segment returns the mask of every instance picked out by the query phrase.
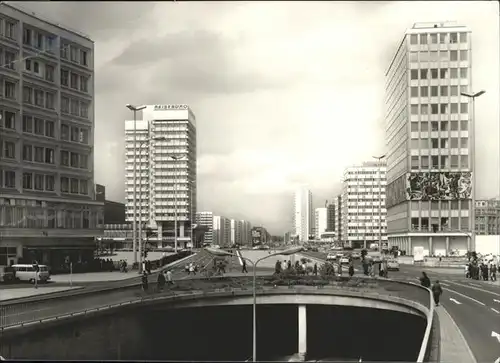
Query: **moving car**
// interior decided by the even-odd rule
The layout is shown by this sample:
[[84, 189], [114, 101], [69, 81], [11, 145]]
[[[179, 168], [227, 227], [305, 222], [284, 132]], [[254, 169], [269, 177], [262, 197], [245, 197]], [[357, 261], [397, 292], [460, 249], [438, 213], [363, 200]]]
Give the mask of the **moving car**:
[[351, 254], [351, 258], [354, 259], [359, 259], [361, 258], [361, 254], [358, 252], [354, 252]]
[[389, 259], [387, 262], [387, 269], [390, 271], [399, 271], [399, 261], [398, 263], [397, 259]]
[[333, 261], [337, 260], [337, 254], [335, 253], [329, 253], [327, 256], [326, 260], [329, 261]]
[[339, 262], [340, 262], [341, 265], [345, 264], [349, 264], [350, 262], [350, 257], [346, 255], [345, 255], [341, 257]]

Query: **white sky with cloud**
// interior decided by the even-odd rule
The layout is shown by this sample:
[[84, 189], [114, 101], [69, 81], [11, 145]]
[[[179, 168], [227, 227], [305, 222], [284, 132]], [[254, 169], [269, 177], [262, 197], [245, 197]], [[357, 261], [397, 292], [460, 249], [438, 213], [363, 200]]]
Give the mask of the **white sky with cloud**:
[[455, 20], [471, 28], [473, 39], [473, 85], [475, 90], [484, 89], [488, 92], [476, 102], [478, 199], [499, 196], [500, 153], [499, 148], [499, 67], [499, 2], [311, 2], [140, 2], [60, 2], [22, 3], [24, 7], [89, 34], [95, 42], [96, 112], [95, 181], [105, 185], [109, 199], [122, 201], [124, 196], [124, 120], [131, 117], [124, 104], [189, 103], [197, 117], [199, 177], [198, 210], [210, 210], [229, 217], [247, 219], [256, 224], [263, 224], [273, 233], [281, 233], [290, 228], [293, 188], [299, 184], [309, 184], [318, 207], [339, 191], [343, 168], [384, 152], [384, 74], [405, 30], [415, 22]]

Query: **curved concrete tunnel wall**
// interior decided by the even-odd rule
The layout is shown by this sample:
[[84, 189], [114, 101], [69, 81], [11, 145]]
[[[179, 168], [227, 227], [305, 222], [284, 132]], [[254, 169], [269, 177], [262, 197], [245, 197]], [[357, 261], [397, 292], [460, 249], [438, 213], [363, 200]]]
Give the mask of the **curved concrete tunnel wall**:
[[[144, 317], [150, 310], [206, 307], [222, 305], [236, 306], [248, 306], [253, 302], [249, 292], [236, 296], [223, 293], [216, 296], [204, 298], [196, 295], [180, 300], [157, 299], [146, 301], [130, 309], [122, 308], [123, 310], [113, 309], [93, 315], [66, 319], [50, 323], [33, 325], [31, 328], [15, 329], [3, 332], [0, 347], [0, 354], [6, 358], [34, 359], [145, 359], [144, 350], [153, 349], [147, 333], [148, 329]], [[261, 306], [276, 305], [306, 306], [311, 305], [335, 305], [347, 307], [373, 308], [382, 310], [398, 312], [425, 317], [425, 308], [418, 304], [391, 296], [364, 297], [356, 296], [339, 296], [323, 291], [297, 292], [291, 289], [289, 292], [269, 291], [263, 295], [258, 294], [258, 302]]]

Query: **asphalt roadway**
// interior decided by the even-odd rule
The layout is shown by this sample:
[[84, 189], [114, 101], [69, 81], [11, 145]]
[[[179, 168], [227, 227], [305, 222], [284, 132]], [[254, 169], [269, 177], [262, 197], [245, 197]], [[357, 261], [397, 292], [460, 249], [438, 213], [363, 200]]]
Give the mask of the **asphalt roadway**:
[[[495, 362], [500, 356], [500, 284], [485, 281], [466, 279], [463, 268], [437, 268], [419, 267], [408, 265], [400, 265], [400, 271], [390, 271], [388, 278], [417, 282], [421, 276], [422, 270], [426, 272], [432, 282], [439, 280], [444, 291], [440, 303], [446, 309], [460, 329], [478, 363]], [[304, 254], [318, 258], [326, 258], [326, 253], [307, 252]], [[362, 273], [360, 262], [355, 261], [356, 274]]]

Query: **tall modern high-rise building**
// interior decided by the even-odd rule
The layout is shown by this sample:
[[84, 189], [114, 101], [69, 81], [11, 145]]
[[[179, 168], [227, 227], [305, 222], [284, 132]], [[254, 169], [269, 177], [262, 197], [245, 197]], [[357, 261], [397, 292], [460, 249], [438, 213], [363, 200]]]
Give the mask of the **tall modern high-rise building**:
[[[362, 247], [366, 248], [371, 243], [387, 242], [386, 221], [385, 194], [386, 180], [386, 167], [384, 162], [370, 161], [372, 162], [366, 162], [361, 165], [347, 168], [344, 173], [342, 192], [342, 241], [350, 242], [353, 247]], [[382, 239], [379, 242], [381, 233]]]
[[213, 212], [207, 211], [202, 211], [200, 212], [196, 212], [195, 217], [196, 224], [202, 226], [206, 228], [206, 232], [204, 234], [204, 238], [203, 243], [206, 244], [212, 244], [213, 242]]
[[312, 194], [310, 190], [305, 187], [301, 187], [296, 190], [294, 198], [294, 236], [299, 238], [299, 242], [306, 242], [310, 239], [308, 238], [313, 235], [314, 223], [314, 217], [312, 205]]
[[252, 244], [252, 235], [251, 233], [252, 225], [250, 222], [245, 220], [241, 220], [241, 240], [240, 245], [251, 246]]
[[222, 247], [227, 247], [231, 246], [231, 220], [223, 216], [213, 216], [213, 243]]
[[342, 211], [342, 194], [338, 194], [336, 198], [335, 208], [336, 218], [336, 240], [340, 242], [341, 240], [342, 242], [342, 234], [343, 230], [342, 217], [343, 216]]
[[446, 255], [450, 250], [471, 251], [472, 211], [472, 159], [474, 150], [472, 149], [469, 99], [460, 93], [472, 91], [471, 80], [471, 31], [466, 27], [449, 22], [439, 23], [417, 23], [405, 32], [386, 73], [386, 133], [387, 155], [387, 199], [389, 244], [413, 254], [416, 248], [423, 249], [425, 255]]
[[243, 245], [247, 245], [252, 244], [250, 240], [251, 236], [250, 232], [251, 226], [249, 222], [242, 220], [231, 219], [231, 245], [234, 244]]
[[315, 239], [320, 240], [323, 233], [326, 232], [327, 228], [327, 209], [326, 207], [324, 208], [316, 208], [315, 211], [315, 225], [314, 229]]
[[96, 236], [103, 236], [104, 229], [103, 212], [104, 206], [102, 201], [96, 201], [94, 181], [94, 43], [88, 36], [41, 18], [17, 5], [12, 5], [0, 2], [0, 217], [0, 265], [37, 260], [41, 263], [56, 266], [64, 265], [64, 261], [93, 260]]
[[336, 207], [334, 203], [328, 203], [326, 204], [327, 212], [327, 226], [326, 231], [329, 232], [335, 232], [336, 218], [336, 212], [335, 214]]
[[[191, 240], [191, 229], [196, 213], [197, 158], [196, 151], [196, 117], [187, 105], [168, 105], [148, 105], [142, 112], [142, 119], [136, 121], [130, 120], [125, 121], [126, 173], [126, 191], [127, 221], [133, 221], [134, 203], [134, 187], [136, 191], [136, 200], [137, 216], [140, 212], [142, 222], [158, 234], [158, 243], [172, 245], [174, 241], [175, 231], [174, 226], [177, 219], [177, 233], [179, 246], [183, 246]], [[136, 159], [136, 177], [134, 186], [134, 155]]]

